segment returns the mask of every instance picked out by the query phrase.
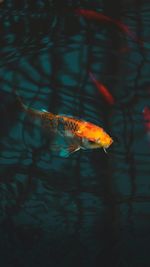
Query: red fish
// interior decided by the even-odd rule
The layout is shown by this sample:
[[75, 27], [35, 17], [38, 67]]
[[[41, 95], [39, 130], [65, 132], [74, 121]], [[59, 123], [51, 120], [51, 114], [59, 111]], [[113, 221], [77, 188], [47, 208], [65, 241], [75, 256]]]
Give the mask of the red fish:
[[99, 91], [105, 99], [110, 105], [112, 105], [116, 102], [115, 101], [113, 97], [106, 87], [98, 81], [96, 79], [92, 73], [90, 71], [89, 73], [90, 77], [96, 86]]
[[77, 15], [80, 15], [88, 19], [90, 19], [95, 20], [100, 22], [103, 21], [101, 22], [106, 22], [111, 23], [118, 27], [121, 31], [125, 33], [129, 36], [135, 41], [141, 44], [142, 46], [143, 44], [143, 42], [137, 38], [137, 37], [129, 28], [129, 27], [120, 21], [118, 20], [116, 20], [108, 16], [102, 14], [102, 13], [91, 10], [83, 9], [76, 9], [75, 12]]
[[148, 132], [150, 132], [150, 108], [149, 107], [145, 107], [143, 111], [144, 120], [145, 124], [145, 127]]
[[75, 12], [76, 14], [81, 15], [88, 19], [93, 19], [98, 21], [111, 22], [112, 22], [112, 19], [109, 17], [105, 15], [103, 15], [103, 14], [92, 10], [80, 9], [76, 9]]

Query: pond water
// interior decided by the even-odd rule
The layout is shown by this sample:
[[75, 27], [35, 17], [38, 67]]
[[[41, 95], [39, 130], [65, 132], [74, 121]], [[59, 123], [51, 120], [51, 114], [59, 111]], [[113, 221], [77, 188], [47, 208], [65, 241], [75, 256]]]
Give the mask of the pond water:
[[[150, 39], [149, 35], [150, 19], [150, 6], [147, 1], [116, 1], [114, 7], [111, 0], [101, 1], [34, 1], [15, 1], [9, 0], [0, 2], [1, 41], [0, 46], [0, 97], [1, 101], [0, 110], [1, 115], [0, 140], [0, 253], [0, 267], [15, 266], [40, 266], [65, 267], [76, 266], [89, 267], [93, 266], [112, 267], [149, 267], [150, 216], [150, 128], [144, 118], [143, 109], [150, 107]], [[43, 135], [43, 129], [31, 116], [23, 111], [18, 104], [14, 91], [20, 96], [24, 104], [38, 110], [44, 109], [55, 114], [66, 114], [88, 121], [100, 126], [113, 137], [114, 141], [106, 153], [102, 149], [80, 150], [72, 154], [67, 158], [62, 157], [51, 149], [50, 135]], [[79, 15], [74, 10], [82, 9], [93, 10], [112, 18], [111, 24], [105, 21], [99, 21]], [[93, 72], [95, 79], [105, 85], [115, 100], [114, 104], [110, 105], [106, 98], [96, 87], [89, 75], [89, 71]], [[113, 20], [126, 24], [136, 36], [136, 40], [116, 26]]]

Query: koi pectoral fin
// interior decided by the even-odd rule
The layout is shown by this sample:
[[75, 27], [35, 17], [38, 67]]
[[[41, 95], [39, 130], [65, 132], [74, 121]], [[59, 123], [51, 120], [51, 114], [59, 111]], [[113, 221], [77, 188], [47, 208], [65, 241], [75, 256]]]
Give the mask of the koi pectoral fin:
[[61, 157], [67, 158], [68, 157], [73, 153], [77, 151], [81, 148], [80, 145], [79, 140], [72, 135], [71, 134], [66, 136], [65, 136], [63, 132], [58, 131], [56, 134], [55, 132], [51, 138], [50, 149], [50, 151], [52, 151], [57, 155]]
[[66, 158], [68, 157], [73, 153], [79, 150], [81, 148], [79, 147], [69, 147], [65, 149], [63, 149], [61, 150], [59, 155]]
[[74, 145], [70, 145], [68, 149], [68, 150], [70, 154], [75, 152], [79, 150], [80, 148], [80, 146]]
[[106, 148], [103, 148], [104, 151], [107, 155], [108, 153], [108, 151], [107, 153]]
[[79, 150], [81, 148], [78, 146], [71, 145], [67, 147], [63, 146], [59, 146], [55, 144], [52, 144], [51, 146], [51, 150], [55, 152], [57, 152], [55, 153], [61, 157], [67, 158], [68, 157], [73, 153]]

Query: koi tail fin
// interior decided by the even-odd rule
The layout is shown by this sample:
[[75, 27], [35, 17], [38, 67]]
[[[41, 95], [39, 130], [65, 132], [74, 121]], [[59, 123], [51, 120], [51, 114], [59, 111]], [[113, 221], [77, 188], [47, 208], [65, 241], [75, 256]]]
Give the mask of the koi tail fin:
[[15, 95], [17, 102], [18, 106], [20, 107], [25, 111], [29, 110], [28, 109], [28, 108], [23, 102], [21, 98], [18, 94], [14, 88], [13, 91]]
[[14, 88], [13, 91], [15, 95], [17, 101], [17, 105], [25, 112], [29, 114], [33, 117], [41, 117], [41, 116], [43, 112], [39, 111], [35, 109], [31, 108], [24, 104], [21, 98], [18, 94]]
[[17, 95], [17, 97], [16, 95], [17, 101], [20, 107], [25, 111], [29, 110], [28, 109], [28, 107], [23, 103], [21, 98], [19, 98], [21, 97]]

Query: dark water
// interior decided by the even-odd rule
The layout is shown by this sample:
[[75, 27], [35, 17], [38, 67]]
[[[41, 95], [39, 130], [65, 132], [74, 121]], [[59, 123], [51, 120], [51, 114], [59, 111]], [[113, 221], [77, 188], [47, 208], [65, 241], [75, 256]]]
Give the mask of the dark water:
[[[145, 106], [150, 106], [150, 74], [150, 36], [150, 5], [147, 0], [115, 1], [115, 8], [110, 0], [100, 1], [57, 1], [17, 1], [7, 0], [0, 4], [1, 41], [0, 46], [0, 97], [1, 101], [0, 110], [1, 116], [0, 139], [0, 261], [0, 267], [16, 266], [27, 267], [42, 266], [63, 267], [78, 266], [89, 267], [93, 266], [112, 267], [150, 267], [149, 247], [150, 243], [150, 147], [145, 130], [142, 111]], [[62, 158], [51, 152], [47, 139], [41, 138], [41, 131], [33, 121], [20, 110], [13, 92], [13, 87], [17, 90], [26, 104], [37, 109], [45, 109], [55, 113], [62, 113], [77, 116], [101, 126], [113, 136], [117, 137], [118, 143], [114, 142], [106, 155], [102, 150], [82, 151], [77, 152], [68, 158]], [[75, 15], [74, 9], [78, 7], [92, 9], [121, 20], [129, 26], [139, 39], [144, 40], [144, 46], [140, 45], [112, 25], [88, 21]], [[112, 107], [108, 105], [90, 80], [88, 73], [90, 69], [98, 79], [106, 85], [115, 98], [116, 102]]]

